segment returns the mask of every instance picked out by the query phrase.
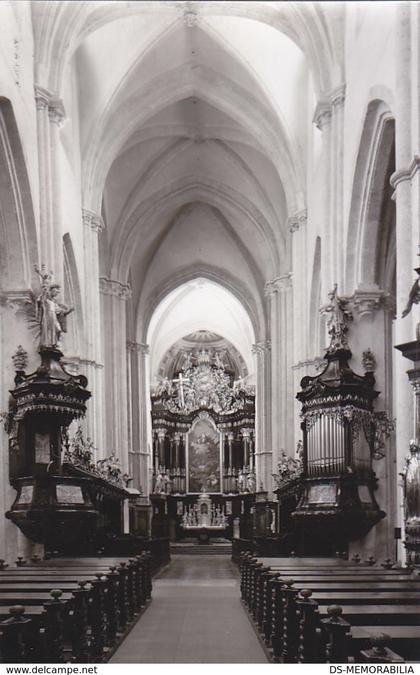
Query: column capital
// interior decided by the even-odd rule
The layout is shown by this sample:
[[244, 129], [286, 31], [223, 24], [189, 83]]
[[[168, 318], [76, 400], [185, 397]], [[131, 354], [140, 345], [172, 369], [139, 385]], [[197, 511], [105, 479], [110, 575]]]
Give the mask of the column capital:
[[330, 102], [324, 99], [322, 99], [317, 102], [313, 117], [313, 122], [318, 129], [322, 131], [325, 126], [330, 123], [332, 115], [332, 106]]
[[140, 353], [144, 355], [148, 355], [150, 351], [150, 348], [148, 344], [135, 342], [136, 341], [127, 341], [127, 349], [132, 352], [135, 352]]
[[9, 291], [4, 292], [1, 296], [1, 304], [12, 310], [17, 315], [26, 313], [28, 309], [33, 303], [31, 291], [24, 289], [21, 290]]
[[390, 294], [378, 288], [365, 288], [361, 287], [356, 290], [349, 300], [360, 317], [367, 315], [370, 316], [375, 312], [381, 309], [386, 308], [392, 309], [392, 300]]
[[130, 285], [119, 281], [110, 279], [105, 277], [100, 277], [99, 280], [100, 288], [100, 292], [106, 295], [118, 297], [124, 300], [131, 298], [132, 292]]
[[60, 128], [63, 124], [65, 120], [66, 116], [65, 110], [62, 99], [56, 97], [52, 97], [48, 106], [48, 113], [50, 121], [55, 124]]
[[83, 224], [87, 227], [91, 228], [94, 231], [100, 233], [105, 227], [104, 221], [100, 215], [88, 209], [82, 208], [82, 212]]
[[253, 354], [260, 355], [267, 353], [271, 351], [271, 342], [270, 340], [266, 340], [264, 341], [260, 341], [256, 343], [251, 346], [251, 350]]
[[415, 154], [409, 166], [408, 167], [396, 170], [390, 177], [390, 183], [392, 188], [395, 189], [399, 183], [406, 181], [411, 181], [419, 170], [420, 168], [420, 155]]
[[62, 99], [49, 90], [42, 86], [35, 83], [34, 88], [34, 93], [37, 110], [43, 110], [47, 109], [50, 120], [60, 126], [62, 126], [66, 116], [64, 105]]
[[53, 96], [51, 92], [45, 88], [35, 83], [34, 88], [34, 93], [37, 110], [47, 109], [49, 106], [51, 99], [52, 101]]
[[265, 295], [267, 296], [271, 296], [275, 294], [288, 289], [292, 287], [292, 275], [290, 272], [283, 275], [276, 277], [272, 280], [267, 282], [264, 287]]
[[307, 222], [307, 208], [298, 211], [288, 218], [288, 225], [290, 233], [293, 233], [301, 228], [299, 227], [305, 226]]
[[329, 102], [333, 107], [337, 107], [343, 104], [345, 100], [346, 86], [344, 82], [336, 87], [329, 93], [328, 98]]

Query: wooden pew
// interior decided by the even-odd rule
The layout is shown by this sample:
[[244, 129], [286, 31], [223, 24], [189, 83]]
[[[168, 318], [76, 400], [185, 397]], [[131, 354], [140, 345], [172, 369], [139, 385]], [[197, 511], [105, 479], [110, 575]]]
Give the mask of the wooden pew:
[[[241, 560], [241, 590], [243, 598], [264, 636], [266, 643], [272, 645], [275, 659], [287, 661], [310, 660], [307, 656], [315, 642], [313, 630], [312, 643], [308, 636], [311, 632], [307, 627], [311, 622], [324, 622], [324, 636], [329, 632], [322, 645], [317, 645], [318, 650], [324, 650], [325, 659], [331, 660], [331, 654], [336, 654], [337, 640], [331, 633], [350, 630], [349, 624], [340, 617], [330, 616], [327, 608], [337, 602], [349, 607], [349, 616], [362, 627], [365, 641], [369, 628], [381, 623], [389, 628], [391, 622], [403, 622], [408, 615], [407, 625], [419, 623], [417, 606], [420, 602], [419, 577], [410, 574], [410, 570], [374, 568], [370, 565], [363, 568], [349, 564], [333, 565], [309, 568], [307, 564], [301, 565], [287, 563], [270, 570], [261, 560], [245, 554]], [[358, 650], [363, 641], [358, 633], [351, 641], [354, 650]], [[390, 640], [396, 640], [402, 633], [405, 627], [395, 626], [397, 630], [391, 633]], [[293, 573], [294, 582], [284, 583], [289, 573]], [[402, 601], [407, 612], [399, 610]], [[299, 591], [302, 587], [306, 589], [303, 597]], [[348, 638], [344, 636], [341, 641], [344, 646]], [[317, 601], [310, 598], [313, 590]], [[384, 607], [390, 611], [381, 612]], [[413, 646], [413, 640], [406, 639]], [[316, 604], [316, 614], [312, 611]]]
[[[2, 564], [0, 575], [0, 634], [4, 623], [4, 633], [8, 635], [7, 646], [5, 637], [0, 643], [0, 652], [4, 662], [8, 662], [13, 649], [9, 645], [22, 645], [23, 633], [28, 636], [28, 646], [19, 650], [21, 655], [26, 650], [36, 655], [31, 645], [34, 641], [33, 635], [42, 635], [49, 631], [48, 642], [38, 640], [40, 644], [51, 645], [40, 661], [58, 661], [63, 658], [64, 642], [71, 643], [71, 660], [101, 662], [114, 646], [129, 625], [151, 598], [151, 577], [150, 554], [144, 553], [129, 560], [118, 557], [94, 559], [90, 558], [78, 559], [53, 560], [32, 562], [23, 565], [21, 560], [15, 569]], [[55, 609], [59, 615], [54, 623], [45, 625], [46, 606], [51, 614]], [[6, 619], [7, 612], [12, 611], [15, 604], [26, 607], [23, 619], [21, 607], [19, 613]], [[59, 589], [53, 601], [48, 593], [53, 588]], [[18, 636], [15, 640], [9, 636], [14, 632]], [[61, 645], [61, 657], [59, 648], [55, 649], [54, 644]]]

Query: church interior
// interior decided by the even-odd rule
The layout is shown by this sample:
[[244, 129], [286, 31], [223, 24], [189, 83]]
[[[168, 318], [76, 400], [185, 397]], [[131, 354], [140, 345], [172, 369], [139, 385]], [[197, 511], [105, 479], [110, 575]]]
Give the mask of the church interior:
[[420, 2], [152, 1], [3, 0], [0, 6], [0, 510], [0, 662], [173, 663], [396, 663], [420, 661], [420, 231], [419, 210], [420, 188]]

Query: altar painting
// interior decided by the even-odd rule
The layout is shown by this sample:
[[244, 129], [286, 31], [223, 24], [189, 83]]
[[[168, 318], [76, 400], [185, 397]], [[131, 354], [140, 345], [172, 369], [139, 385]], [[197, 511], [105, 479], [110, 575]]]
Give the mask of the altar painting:
[[194, 425], [188, 435], [188, 492], [198, 493], [204, 490], [208, 493], [215, 493], [221, 491], [220, 480], [220, 434], [210, 421], [205, 419], [200, 419]]

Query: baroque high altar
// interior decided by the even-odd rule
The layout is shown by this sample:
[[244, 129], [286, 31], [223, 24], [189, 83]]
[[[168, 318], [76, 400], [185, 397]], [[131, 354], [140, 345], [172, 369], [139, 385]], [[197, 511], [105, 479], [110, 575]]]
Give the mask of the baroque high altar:
[[152, 393], [153, 459], [153, 514], [152, 527], [156, 534], [169, 534], [173, 540], [197, 534], [203, 542], [211, 536], [233, 536], [235, 527], [238, 534], [244, 534], [252, 520], [253, 504], [256, 490], [254, 440], [255, 418], [255, 391], [242, 380], [237, 379], [215, 349], [201, 347], [183, 353], [181, 365], [172, 378], [163, 378]]

